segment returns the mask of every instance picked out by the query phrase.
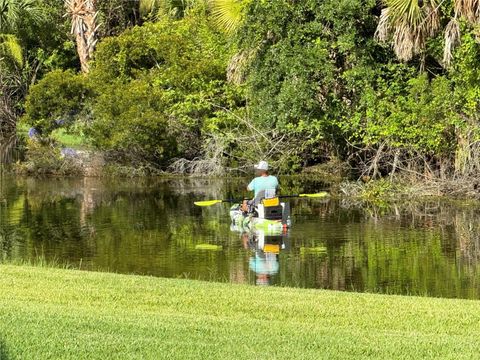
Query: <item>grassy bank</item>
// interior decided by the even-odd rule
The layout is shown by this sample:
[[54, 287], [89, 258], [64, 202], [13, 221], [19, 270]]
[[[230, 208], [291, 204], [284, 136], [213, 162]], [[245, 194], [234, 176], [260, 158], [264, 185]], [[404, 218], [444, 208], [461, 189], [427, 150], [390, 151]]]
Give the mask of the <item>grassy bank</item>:
[[18, 266], [0, 266], [0, 359], [94, 359], [133, 358], [140, 359], [177, 358], [250, 359], [363, 358], [475, 358], [480, 352], [478, 334], [480, 327], [480, 302], [472, 301], [390, 296], [279, 288], [266, 288], [131, 276]]

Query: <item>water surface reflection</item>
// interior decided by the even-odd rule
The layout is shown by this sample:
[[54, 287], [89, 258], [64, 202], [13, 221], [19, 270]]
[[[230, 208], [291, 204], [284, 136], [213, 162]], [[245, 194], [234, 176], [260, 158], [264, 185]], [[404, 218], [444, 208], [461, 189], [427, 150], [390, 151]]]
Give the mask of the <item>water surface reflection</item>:
[[[292, 200], [292, 229], [286, 234], [245, 234], [231, 230], [227, 205], [219, 205], [207, 208], [194, 207], [193, 202], [199, 199], [218, 199], [242, 196], [238, 189], [244, 189], [245, 179], [172, 179], [113, 181], [86, 178], [82, 180], [36, 179], [17, 179], [2, 177], [0, 183], [0, 260], [34, 260], [40, 257], [50, 261], [66, 262], [76, 267], [169, 277], [184, 277], [207, 280], [389, 293], [471, 298], [480, 298], [479, 268], [480, 260], [479, 218], [480, 206], [459, 206], [446, 202], [434, 201], [415, 204], [400, 204], [384, 209], [349, 204], [346, 200]], [[283, 193], [313, 192], [325, 186], [319, 182], [289, 178], [282, 179]]]
[[8, 135], [0, 133], [0, 169], [4, 165], [12, 162], [17, 160], [17, 139], [18, 141], [16, 134]]

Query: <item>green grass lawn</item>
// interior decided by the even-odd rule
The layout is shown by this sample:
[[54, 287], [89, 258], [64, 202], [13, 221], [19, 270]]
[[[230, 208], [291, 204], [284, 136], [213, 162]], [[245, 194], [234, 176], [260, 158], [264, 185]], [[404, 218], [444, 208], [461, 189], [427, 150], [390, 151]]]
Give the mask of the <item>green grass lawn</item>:
[[88, 146], [86, 138], [82, 136], [68, 133], [63, 129], [57, 129], [52, 132], [51, 137], [63, 146], [68, 147], [75, 149], [82, 150], [88, 148]]
[[480, 302], [474, 301], [377, 295], [283, 288], [268, 288], [168, 279], [21, 266], [1, 265], [0, 270], [0, 359], [9, 359], [258, 359], [383, 358], [440, 358], [445, 359], [478, 358], [480, 351]]
[[[50, 138], [56, 140], [61, 146], [65, 147], [69, 147], [74, 149], [81, 150], [88, 149], [90, 146], [87, 141], [87, 139], [83, 136], [78, 134], [74, 134], [67, 132], [64, 128], [60, 128], [55, 130], [50, 134]], [[27, 136], [30, 126], [29, 126], [21, 122], [17, 124], [17, 134], [20, 135]]]

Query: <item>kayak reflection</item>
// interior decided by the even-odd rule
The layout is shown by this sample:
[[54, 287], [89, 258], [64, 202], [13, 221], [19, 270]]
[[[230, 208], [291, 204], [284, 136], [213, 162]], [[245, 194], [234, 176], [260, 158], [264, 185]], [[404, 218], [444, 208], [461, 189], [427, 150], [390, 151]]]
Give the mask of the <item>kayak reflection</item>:
[[241, 238], [244, 248], [250, 251], [251, 255], [249, 258], [249, 269], [254, 272], [256, 276], [255, 283], [258, 285], [270, 285], [272, 281], [272, 277], [278, 273], [280, 268], [279, 257], [280, 252], [288, 250], [288, 230], [271, 230], [256, 229], [241, 232]]

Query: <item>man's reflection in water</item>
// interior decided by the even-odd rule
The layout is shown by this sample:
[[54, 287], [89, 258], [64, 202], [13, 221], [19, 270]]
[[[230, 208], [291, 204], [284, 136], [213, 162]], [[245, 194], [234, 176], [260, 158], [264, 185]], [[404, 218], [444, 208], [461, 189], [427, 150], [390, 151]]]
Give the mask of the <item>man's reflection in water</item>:
[[286, 243], [287, 233], [283, 233], [282, 231], [274, 232], [267, 232], [260, 230], [256, 230], [254, 231], [244, 231], [242, 234], [242, 240], [245, 249], [253, 250], [253, 253], [249, 260], [249, 267], [256, 275], [256, 285], [270, 285], [273, 276], [279, 272], [279, 252], [286, 249]]

